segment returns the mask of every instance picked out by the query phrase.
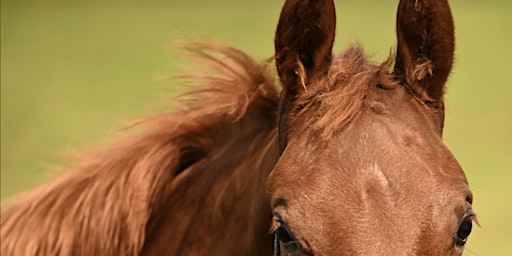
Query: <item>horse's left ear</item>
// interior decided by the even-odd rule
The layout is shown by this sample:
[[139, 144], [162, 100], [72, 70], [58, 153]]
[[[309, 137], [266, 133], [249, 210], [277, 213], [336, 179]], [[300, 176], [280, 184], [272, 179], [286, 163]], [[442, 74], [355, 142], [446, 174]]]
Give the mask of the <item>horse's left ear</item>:
[[454, 25], [449, 5], [447, 0], [401, 0], [399, 4], [397, 16], [397, 32], [398, 42], [397, 53], [394, 70], [395, 76], [412, 89], [415, 94], [420, 97], [426, 102], [435, 106], [442, 106], [445, 84], [452, 68], [454, 51]]

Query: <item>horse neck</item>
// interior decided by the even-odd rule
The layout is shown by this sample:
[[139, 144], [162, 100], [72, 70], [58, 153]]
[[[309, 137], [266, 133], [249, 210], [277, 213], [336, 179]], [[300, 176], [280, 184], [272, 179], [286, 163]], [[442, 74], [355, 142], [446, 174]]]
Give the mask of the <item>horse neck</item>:
[[[77, 166], [58, 179], [19, 198], [1, 214], [0, 255], [132, 255], [155, 252], [176, 255], [200, 253], [218, 255], [258, 255], [271, 253], [272, 245], [268, 233], [271, 217], [265, 186], [267, 176], [277, 162], [278, 154], [275, 119], [278, 95], [265, 64], [260, 64], [236, 49], [200, 44], [189, 48], [205, 63], [219, 71], [218, 75], [193, 74], [188, 77], [205, 84], [196, 92], [204, 106], [179, 113], [161, 115], [142, 123], [150, 127], [107, 149], [81, 158]], [[215, 51], [220, 57], [204, 52]]]
[[[257, 253], [263, 249], [272, 250], [268, 234], [270, 217], [269, 205], [265, 188], [266, 177], [273, 167], [278, 158], [275, 127], [272, 118], [265, 117], [249, 109], [245, 116], [236, 122], [219, 119], [206, 125], [187, 124], [177, 129], [171, 137], [162, 129], [138, 139], [131, 145], [124, 145], [120, 153], [114, 150], [104, 152], [100, 159], [86, 160], [82, 167], [70, 172], [54, 182], [34, 191], [2, 213], [1, 248], [2, 255], [10, 255], [18, 253], [35, 255], [72, 254], [82, 255], [105, 254], [117, 255], [159, 252], [179, 255], [202, 251], [222, 255], [231, 254], [235, 251]], [[198, 159], [182, 161], [184, 149], [199, 146], [203, 153]]]
[[161, 201], [155, 204], [158, 208], [150, 218], [146, 233], [148, 234], [143, 250], [143, 254], [165, 254], [180, 255], [184, 254], [243, 255], [271, 253], [272, 245], [268, 232], [271, 218], [265, 184], [268, 175], [277, 161], [278, 156], [276, 134], [273, 118], [265, 117], [249, 109], [247, 114], [237, 122], [220, 122], [207, 128], [208, 132], [203, 139], [210, 140], [202, 158], [191, 164], [167, 185], [162, 193]]

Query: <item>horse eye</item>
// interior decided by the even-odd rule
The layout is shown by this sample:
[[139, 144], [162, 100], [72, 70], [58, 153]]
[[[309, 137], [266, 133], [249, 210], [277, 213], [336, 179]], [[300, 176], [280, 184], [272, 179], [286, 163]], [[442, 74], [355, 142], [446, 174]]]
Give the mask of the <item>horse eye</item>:
[[285, 228], [281, 227], [280, 227], [276, 230], [276, 234], [277, 238], [281, 243], [286, 244], [292, 242], [294, 242], [294, 240], [287, 230]]
[[472, 216], [466, 216], [461, 223], [456, 234], [455, 243], [456, 245], [461, 246], [465, 245], [470, 234], [472, 229]]
[[277, 239], [283, 247], [289, 250], [293, 251], [294, 250], [299, 249], [299, 245], [290, 233], [284, 227], [280, 227], [275, 231], [275, 235]]

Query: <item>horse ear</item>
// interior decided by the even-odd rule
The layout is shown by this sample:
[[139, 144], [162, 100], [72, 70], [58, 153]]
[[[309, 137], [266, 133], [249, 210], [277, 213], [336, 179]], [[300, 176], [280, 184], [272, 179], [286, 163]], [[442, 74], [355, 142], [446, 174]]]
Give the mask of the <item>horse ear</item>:
[[287, 119], [300, 90], [306, 91], [307, 84], [316, 76], [320, 75], [330, 65], [332, 57], [332, 49], [335, 35], [336, 17], [333, 0], [287, 0], [281, 12], [280, 17], [275, 36], [275, 57], [277, 69], [283, 88], [279, 105], [278, 121], [280, 150], [282, 153], [287, 143]]
[[397, 16], [397, 33], [398, 41], [397, 52], [394, 70], [395, 76], [412, 89], [415, 94], [422, 98], [425, 102], [434, 104], [434, 106], [442, 106], [445, 84], [451, 70], [453, 62], [454, 46], [454, 28], [453, 21], [449, 5], [447, 0], [438, 0], [434, 1], [422, 0], [401, 0], [399, 4]]
[[293, 101], [296, 97], [299, 90], [305, 88], [310, 80], [319, 72], [323, 70], [330, 64], [332, 56], [332, 50], [335, 32], [336, 20], [334, 4], [332, 0], [287, 0], [282, 10], [275, 37], [275, 57], [277, 69], [283, 87], [283, 91], [286, 97]]

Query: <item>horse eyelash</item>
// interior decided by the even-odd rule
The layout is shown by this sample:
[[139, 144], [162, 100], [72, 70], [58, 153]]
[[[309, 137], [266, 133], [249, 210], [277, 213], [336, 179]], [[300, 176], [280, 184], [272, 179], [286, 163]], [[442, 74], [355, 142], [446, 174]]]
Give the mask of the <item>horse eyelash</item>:
[[277, 218], [279, 217], [274, 217], [272, 218], [272, 222], [269, 232], [269, 234], [275, 234], [275, 233], [278, 229], [279, 228], [282, 226], [282, 222]]

